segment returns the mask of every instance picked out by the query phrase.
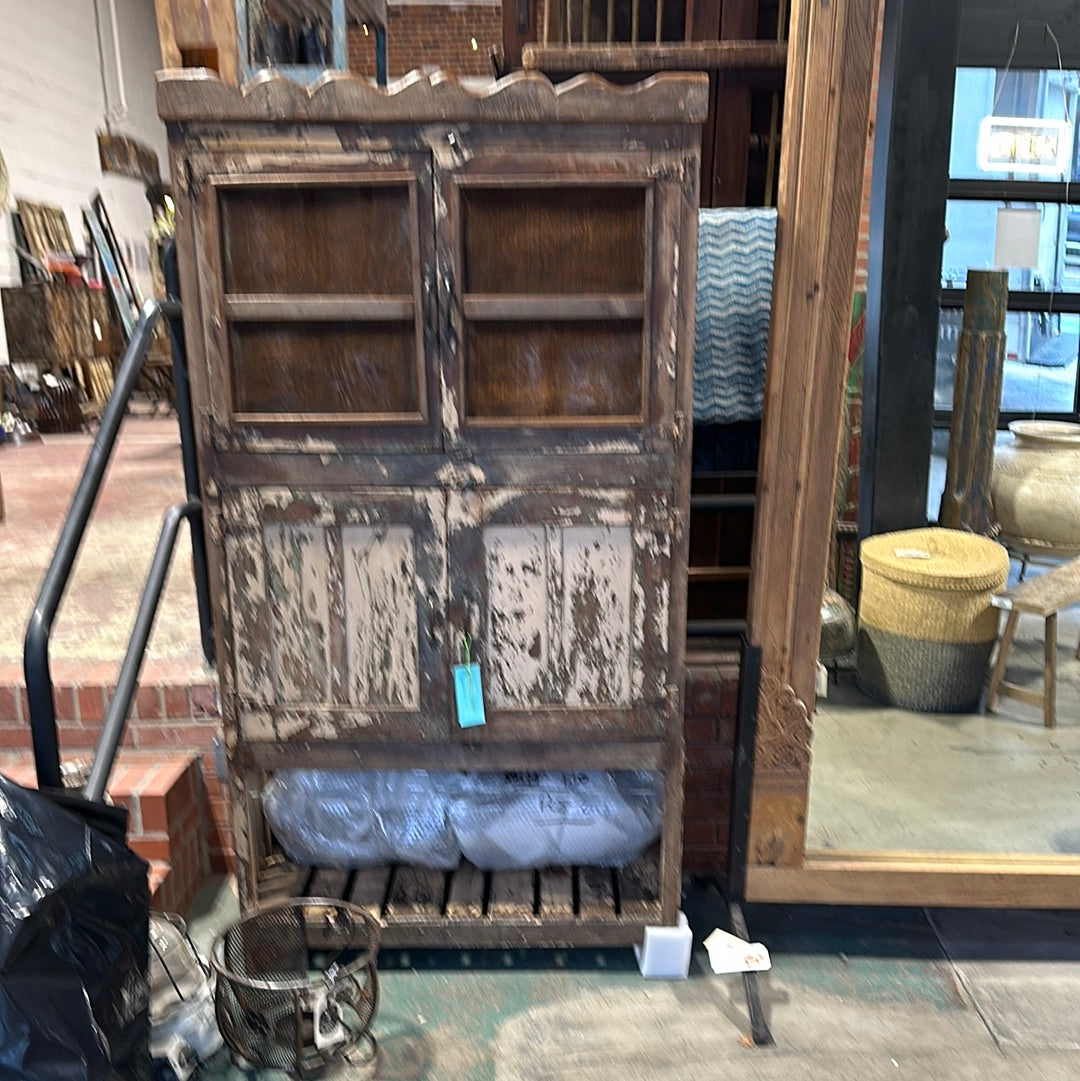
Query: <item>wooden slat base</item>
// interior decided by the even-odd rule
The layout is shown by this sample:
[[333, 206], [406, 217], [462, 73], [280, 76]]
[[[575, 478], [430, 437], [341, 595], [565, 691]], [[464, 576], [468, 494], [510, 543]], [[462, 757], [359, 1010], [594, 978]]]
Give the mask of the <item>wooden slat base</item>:
[[620, 870], [560, 867], [534, 871], [483, 872], [465, 861], [457, 870], [445, 873], [403, 866], [346, 871], [298, 867], [275, 857], [259, 875], [257, 901], [264, 902], [295, 896], [318, 896], [352, 900], [379, 917], [382, 927], [381, 943], [386, 946], [511, 947], [618, 946], [641, 942], [643, 927], [661, 923], [656, 849]]

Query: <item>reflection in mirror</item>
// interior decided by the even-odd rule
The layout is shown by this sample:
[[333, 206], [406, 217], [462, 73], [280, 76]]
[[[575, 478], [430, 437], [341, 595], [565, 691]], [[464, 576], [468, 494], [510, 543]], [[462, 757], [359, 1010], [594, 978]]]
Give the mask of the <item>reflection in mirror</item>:
[[[1075, 803], [1080, 779], [1080, 562], [1080, 536], [1069, 533], [1071, 520], [1080, 520], [1080, 427], [1069, 429], [1072, 438], [1038, 441], [1009, 430], [1018, 421], [1077, 423], [1077, 364], [1080, 341], [1080, 208], [1069, 205], [1069, 184], [1023, 187], [1046, 176], [990, 174], [978, 166], [977, 137], [984, 116], [1077, 117], [1076, 72], [959, 69], [956, 76], [945, 239], [940, 254], [940, 296], [933, 402], [912, 424], [934, 423], [925, 524], [936, 525], [945, 481], [967, 271], [999, 266], [1002, 248], [995, 243], [1001, 209], [1028, 210], [1038, 219], [1034, 253], [1009, 268], [1001, 389], [991, 484], [996, 522], [1007, 526], [991, 539], [964, 534], [948, 568], [933, 579], [940, 556], [933, 533], [904, 531], [889, 539], [864, 539], [860, 561], [856, 521], [861, 360], [853, 349], [829, 583], [847, 602], [859, 625], [858, 649], [845, 654], [823, 647], [828, 666], [814, 718], [806, 850], [814, 852], [897, 852], [1080, 855]], [[995, 580], [971, 548], [975, 541], [1001, 551], [1001, 578]], [[950, 683], [964, 663], [974, 675], [973, 693], [950, 700]], [[888, 597], [881, 595], [879, 575], [887, 578]], [[1075, 154], [1067, 181], [1078, 176]], [[920, 687], [921, 702], [905, 692]], [[973, 432], [953, 436], [971, 442]]]

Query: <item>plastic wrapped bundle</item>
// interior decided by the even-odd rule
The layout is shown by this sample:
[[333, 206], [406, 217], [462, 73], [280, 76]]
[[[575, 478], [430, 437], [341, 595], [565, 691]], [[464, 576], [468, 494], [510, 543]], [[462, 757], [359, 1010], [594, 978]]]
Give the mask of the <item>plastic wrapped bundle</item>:
[[417, 770], [379, 772], [287, 769], [278, 771], [263, 790], [263, 804], [267, 819], [288, 857], [295, 862], [329, 867], [352, 868], [395, 862], [445, 870], [456, 868], [461, 854], [448, 821], [445, 792], [448, 777]]
[[618, 867], [630, 862], [660, 835], [662, 790], [660, 776], [642, 771], [611, 773], [590, 771], [570, 773], [484, 773], [459, 775], [448, 803], [449, 816], [458, 842], [467, 859], [483, 870], [508, 870], [560, 865]]

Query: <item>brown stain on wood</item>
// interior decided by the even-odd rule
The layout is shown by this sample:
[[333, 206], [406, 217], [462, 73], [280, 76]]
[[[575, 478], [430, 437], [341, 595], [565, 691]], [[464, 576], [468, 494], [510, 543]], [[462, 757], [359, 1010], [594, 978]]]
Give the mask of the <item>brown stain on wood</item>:
[[419, 708], [419, 669], [415, 538], [411, 529], [403, 527], [348, 527], [341, 532], [345, 565], [345, 620], [348, 644], [349, 700], [358, 705], [392, 705]]

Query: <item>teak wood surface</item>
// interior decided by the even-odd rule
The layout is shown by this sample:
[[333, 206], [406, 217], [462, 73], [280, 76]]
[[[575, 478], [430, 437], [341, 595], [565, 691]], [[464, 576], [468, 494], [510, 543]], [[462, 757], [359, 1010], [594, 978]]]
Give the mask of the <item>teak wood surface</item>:
[[833, 515], [833, 497], [869, 109], [877, 0], [797, 0], [792, 4], [785, 93], [772, 316], [768, 352], [748, 623], [751, 640], [763, 649], [750, 827], [748, 893], [758, 897], [756, 869], [801, 868], [804, 860], [814, 685], [822, 593]]

